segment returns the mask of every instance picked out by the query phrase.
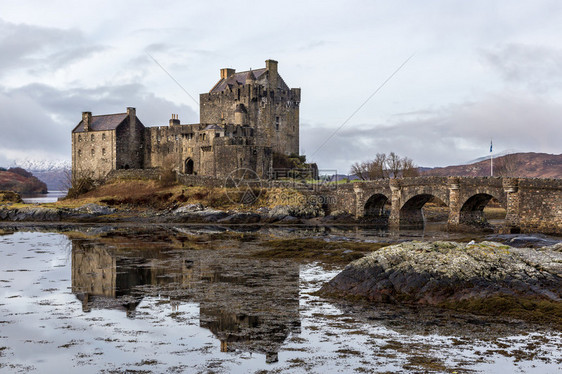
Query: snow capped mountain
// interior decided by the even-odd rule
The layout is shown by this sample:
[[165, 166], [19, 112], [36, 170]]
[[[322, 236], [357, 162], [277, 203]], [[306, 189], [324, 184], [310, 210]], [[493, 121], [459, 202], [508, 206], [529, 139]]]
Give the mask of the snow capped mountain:
[[[496, 153], [492, 153], [493, 157], [495, 158], [515, 153], [519, 153], [522, 152], [516, 149], [509, 149]], [[488, 156], [483, 156], [476, 159], [465, 162], [464, 164], [471, 164], [480, 162], [484, 160], [488, 160], [490, 159], [490, 155], [486, 155]]]
[[14, 161], [12, 167], [20, 167], [31, 172], [36, 171], [51, 171], [66, 170], [71, 168], [71, 162], [68, 160], [41, 160], [25, 159], [23, 160], [18, 160]]

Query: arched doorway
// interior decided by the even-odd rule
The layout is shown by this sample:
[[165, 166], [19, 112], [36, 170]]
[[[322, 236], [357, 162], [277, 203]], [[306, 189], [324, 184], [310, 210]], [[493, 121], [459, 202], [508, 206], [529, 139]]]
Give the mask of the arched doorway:
[[193, 174], [194, 172], [194, 163], [192, 159], [191, 158], [187, 158], [185, 162], [185, 174]]

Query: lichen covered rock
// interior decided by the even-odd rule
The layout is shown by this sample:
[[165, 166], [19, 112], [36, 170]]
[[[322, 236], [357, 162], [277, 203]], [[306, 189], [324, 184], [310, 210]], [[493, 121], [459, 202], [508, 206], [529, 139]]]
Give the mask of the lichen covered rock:
[[515, 248], [495, 242], [469, 243], [439, 242], [409, 242], [385, 247], [349, 264], [342, 272], [322, 287], [319, 293], [325, 295], [352, 298], [362, 298], [373, 301], [384, 302], [401, 302], [417, 304], [425, 304], [464, 308], [469, 302], [505, 298], [512, 300], [535, 300], [553, 303], [562, 309], [562, 253], [549, 250], [538, 250], [527, 248]]

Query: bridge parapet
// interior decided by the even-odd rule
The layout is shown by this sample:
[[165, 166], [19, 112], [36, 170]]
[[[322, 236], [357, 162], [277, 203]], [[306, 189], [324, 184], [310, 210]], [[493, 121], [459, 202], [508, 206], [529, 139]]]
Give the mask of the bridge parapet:
[[[340, 185], [337, 191], [332, 192], [335, 198], [332, 210], [345, 210], [358, 218], [375, 214], [384, 215], [391, 226], [397, 226], [423, 223], [422, 206], [433, 197], [437, 197], [449, 207], [448, 224], [453, 227], [460, 225], [481, 225], [486, 222], [483, 209], [493, 197], [506, 209], [506, 227], [511, 231], [535, 231], [562, 234], [562, 179], [481, 177], [417, 177], [413, 178], [385, 179]], [[384, 207], [390, 203], [390, 209]]]

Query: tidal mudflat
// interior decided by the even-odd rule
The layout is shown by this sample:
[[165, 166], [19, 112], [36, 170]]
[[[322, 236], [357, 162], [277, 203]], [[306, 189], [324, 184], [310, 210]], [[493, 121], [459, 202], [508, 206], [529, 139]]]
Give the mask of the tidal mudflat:
[[[300, 372], [414, 372], [459, 373], [497, 372], [554, 373], [562, 369], [562, 332], [548, 326], [500, 317], [486, 317], [427, 307], [404, 307], [323, 299], [314, 293], [344, 267], [346, 262], [368, 251], [370, 243], [375, 247], [409, 239], [405, 237], [395, 238], [368, 231], [265, 229], [248, 232], [197, 226], [108, 227], [102, 226], [39, 230], [34, 229], [4, 230], [0, 240], [0, 371], [49, 373], [62, 371], [88, 373], [140, 372], [263, 373]], [[282, 257], [275, 252], [293, 240], [300, 253]], [[321, 247], [313, 241], [326, 242], [324, 253], [320, 257]], [[308, 256], [307, 247], [317, 252]]]

